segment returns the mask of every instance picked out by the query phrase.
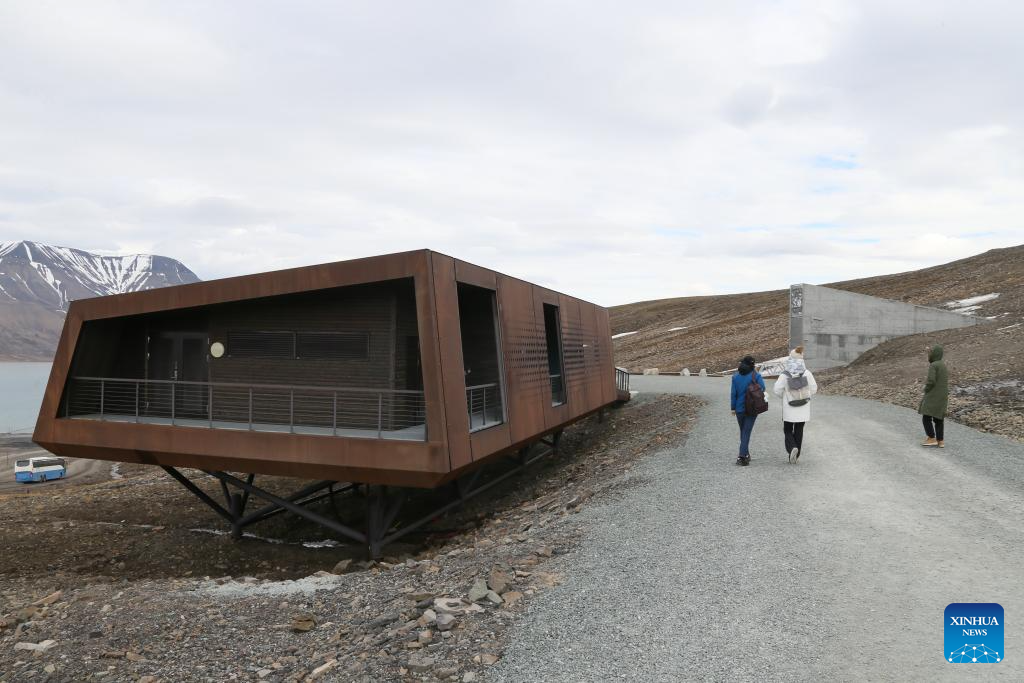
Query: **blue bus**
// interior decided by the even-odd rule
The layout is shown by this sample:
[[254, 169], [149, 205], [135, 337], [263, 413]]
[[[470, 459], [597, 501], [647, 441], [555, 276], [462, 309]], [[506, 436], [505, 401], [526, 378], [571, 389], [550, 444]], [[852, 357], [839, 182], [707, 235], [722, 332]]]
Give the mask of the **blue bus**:
[[48, 480], [61, 479], [66, 475], [66, 463], [64, 459], [53, 457], [39, 457], [22, 460], [17, 460], [15, 464], [15, 480], [23, 483], [44, 482]]

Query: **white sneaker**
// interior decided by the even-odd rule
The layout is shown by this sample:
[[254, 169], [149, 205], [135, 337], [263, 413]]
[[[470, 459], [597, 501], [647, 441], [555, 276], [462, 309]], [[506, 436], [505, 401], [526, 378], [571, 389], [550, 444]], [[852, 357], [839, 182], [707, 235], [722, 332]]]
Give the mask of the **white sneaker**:
[[795, 463], [798, 461], [800, 453], [799, 448], [794, 447], [790, 452], [790, 462]]

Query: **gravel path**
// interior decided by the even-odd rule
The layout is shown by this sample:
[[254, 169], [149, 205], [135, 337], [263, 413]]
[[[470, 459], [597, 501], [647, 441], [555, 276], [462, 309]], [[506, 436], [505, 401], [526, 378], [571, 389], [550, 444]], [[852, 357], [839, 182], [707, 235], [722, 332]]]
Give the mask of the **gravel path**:
[[[949, 423], [946, 450], [920, 448], [920, 422], [914, 411], [856, 398], [817, 397], [799, 465], [788, 465], [782, 445], [780, 406], [776, 400], [754, 429], [751, 467], [734, 466], [739, 431], [727, 408], [728, 381], [710, 378], [634, 377], [633, 388], [643, 392], [685, 392], [706, 396], [709, 402], [685, 444], [649, 457], [628, 476], [640, 486], [627, 486], [619, 499], [580, 513], [588, 530], [580, 548], [560, 560], [566, 583], [537, 597], [511, 639], [512, 644], [490, 677], [496, 681], [707, 680], [962, 680], [965, 676], [1020, 680], [1024, 677], [1024, 633], [1019, 626], [1024, 610], [1024, 444]], [[943, 661], [943, 611], [950, 602], [998, 602], [1005, 608], [1007, 660], [979, 671]]]

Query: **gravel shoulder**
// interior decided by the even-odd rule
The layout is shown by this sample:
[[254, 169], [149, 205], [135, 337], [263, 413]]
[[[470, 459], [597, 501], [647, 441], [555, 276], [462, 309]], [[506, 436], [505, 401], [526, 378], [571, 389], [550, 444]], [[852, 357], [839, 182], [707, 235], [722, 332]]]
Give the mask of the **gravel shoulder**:
[[[511, 635], [511, 646], [490, 679], [497, 681], [860, 680], [962, 680], [967, 671], [943, 661], [943, 609], [951, 602], [999, 602], [1010, 619], [1024, 609], [1024, 534], [1018, 522], [1024, 509], [1024, 444], [950, 423], [945, 450], [921, 449], [918, 419], [914, 411], [856, 398], [825, 396], [815, 400], [804, 453], [797, 465], [787, 464], [783, 448], [778, 401], [754, 428], [751, 467], [734, 466], [738, 428], [728, 411], [726, 382], [712, 378], [634, 377], [633, 388], [645, 392], [692, 392], [708, 402], [684, 444], [668, 446], [645, 460], [625, 477], [631, 492], [579, 515], [586, 530], [577, 550], [552, 565], [567, 578], [560, 586], [536, 598]], [[995, 680], [1021, 680], [1024, 667], [1013, 653], [1024, 650], [1024, 635], [1007, 627], [1007, 659], [980, 674]]]

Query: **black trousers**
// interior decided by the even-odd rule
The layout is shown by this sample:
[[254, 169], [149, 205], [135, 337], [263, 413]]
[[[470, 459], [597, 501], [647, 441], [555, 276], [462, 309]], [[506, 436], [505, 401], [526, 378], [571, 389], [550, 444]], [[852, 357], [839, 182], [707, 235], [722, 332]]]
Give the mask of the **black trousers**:
[[934, 438], [940, 441], [944, 441], [944, 420], [925, 415], [923, 417], [923, 424], [926, 435], [930, 438]]
[[802, 448], [803, 435], [805, 422], [792, 422], [784, 421], [784, 433], [786, 452], [791, 452], [793, 448]]

